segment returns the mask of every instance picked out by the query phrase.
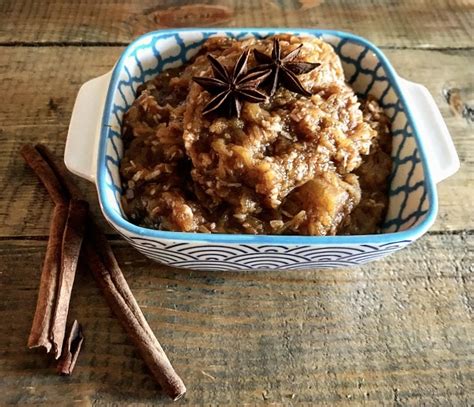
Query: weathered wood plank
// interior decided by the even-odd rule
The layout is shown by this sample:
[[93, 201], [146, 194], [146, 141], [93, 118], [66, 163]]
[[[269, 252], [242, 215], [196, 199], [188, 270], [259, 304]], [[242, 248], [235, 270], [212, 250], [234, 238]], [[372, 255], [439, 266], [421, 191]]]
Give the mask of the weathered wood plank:
[[[21, 144], [41, 142], [48, 145], [58, 156], [62, 156], [71, 113], [76, 95], [82, 83], [99, 74], [104, 73], [112, 67], [122, 48], [64, 48], [60, 47], [40, 48], [4, 48], [0, 56], [0, 93], [8, 98], [8, 103], [3, 103], [0, 109], [0, 140], [2, 147], [0, 154], [0, 180], [5, 187], [3, 196], [0, 200], [0, 236], [40, 236], [48, 233], [48, 226], [51, 210], [51, 205], [47, 196], [30, 169], [25, 166], [19, 154]], [[99, 215], [100, 211], [94, 186], [90, 183], [77, 178], [94, 212]], [[105, 222], [101, 216], [97, 216], [104, 226]]]
[[403, 1], [383, 1], [365, 0], [356, 2], [340, 0], [335, 1], [313, 0], [256, 0], [252, 1], [214, 0], [197, 3], [191, 1], [169, 0], [160, 1], [154, 0], [111, 0], [99, 1], [89, 0], [78, 2], [45, 0], [40, 2], [24, 0], [4, 0], [0, 5], [0, 43], [20, 42], [43, 43], [128, 43], [136, 36], [145, 32], [162, 28], [202, 26], [271, 26], [316, 27], [351, 31], [366, 37], [381, 46], [404, 47], [472, 47], [472, 21], [474, 17], [474, 4], [471, 0]]
[[[151, 325], [190, 390], [182, 405], [241, 404], [255, 405], [259, 403], [345, 405], [350, 401], [372, 405], [468, 405], [474, 402], [470, 388], [474, 379], [472, 337], [474, 238], [472, 234], [429, 235], [403, 251], [383, 261], [355, 269], [284, 272], [194, 272], [168, 268], [146, 260], [123, 242], [114, 242], [115, 251], [137, 299]], [[45, 241], [7, 241], [0, 242], [0, 355], [0, 404], [14, 403], [87, 404], [165, 402], [147, 373], [140, 358], [106, 305], [89, 273], [81, 268], [74, 289], [70, 316], [79, 319], [84, 326], [86, 341], [75, 372], [71, 378], [56, 377], [54, 363], [39, 352], [26, 350], [26, 342], [34, 308], [41, 264], [45, 248]]]
[[[0, 182], [4, 187], [0, 200], [0, 236], [47, 236], [51, 206], [43, 189], [19, 158], [18, 151], [22, 144], [28, 142], [44, 142], [60, 155], [63, 151], [67, 128], [75, 97], [82, 82], [108, 71], [123, 49], [119, 47], [88, 47], [82, 48], [68, 47], [4, 48], [0, 54], [0, 92], [4, 97], [5, 103], [0, 104], [0, 142], [2, 146], [0, 153]], [[453, 116], [442, 95], [442, 89], [447, 83], [459, 86], [474, 86], [471, 73], [474, 57], [470, 51], [458, 51], [454, 53], [445, 51], [399, 50], [387, 50], [387, 55], [402, 76], [427, 86], [434, 96], [445, 118], [458, 150], [462, 163], [461, 172], [439, 185], [440, 210], [438, 220], [433, 230], [458, 230], [474, 228], [474, 219], [471, 199], [474, 186], [474, 141], [471, 128], [462, 118]], [[82, 186], [95, 212], [99, 213], [94, 186], [82, 181]], [[60, 75], [56, 71], [56, 66], [61, 66]]]
[[[167, 403], [146, 371], [143, 362], [103, 300], [90, 274], [81, 266], [74, 290], [70, 317], [79, 319], [85, 327], [86, 342], [73, 377], [63, 379], [55, 374], [55, 363], [40, 352], [25, 349], [35, 305], [41, 264], [44, 254], [51, 206], [45, 192], [19, 158], [17, 149], [25, 142], [44, 142], [58, 153], [62, 153], [75, 95], [83, 82], [109, 70], [127, 42], [145, 31], [178, 26], [299, 26], [351, 30], [383, 47], [401, 76], [427, 86], [437, 100], [457, 147], [462, 163], [461, 172], [439, 186], [440, 212], [432, 233], [405, 250], [381, 262], [354, 269], [287, 272], [193, 272], [167, 268], [148, 261], [120, 240], [112, 244], [139, 304], [190, 391], [177, 405], [261, 405], [396, 405], [474, 405], [472, 386], [474, 380], [472, 335], [474, 251], [472, 193], [474, 186], [474, 142], [471, 129], [463, 119], [452, 115], [441, 93], [446, 88], [474, 89], [472, 45], [474, 8], [472, 0], [402, 1], [288, 0], [222, 1], [210, 0], [200, 3], [175, 0], [51, 1], [5, 0], [0, 2], [0, 47], [0, 93], [4, 97], [0, 106], [0, 183], [3, 187], [0, 209], [0, 404], [91, 405]], [[96, 215], [100, 218], [94, 186], [79, 180]], [[65, 47], [47, 45], [95, 45]], [[450, 229], [464, 232], [449, 234]]]

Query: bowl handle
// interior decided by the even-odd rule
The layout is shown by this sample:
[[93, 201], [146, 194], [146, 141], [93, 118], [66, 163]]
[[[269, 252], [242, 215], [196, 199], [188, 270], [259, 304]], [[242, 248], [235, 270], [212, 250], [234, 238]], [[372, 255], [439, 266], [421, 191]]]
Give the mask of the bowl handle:
[[422, 139], [424, 148], [427, 152], [428, 165], [436, 183], [440, 182], [457, 172], [460, 166], [459, 159], [453, 142], [443, 118], [432, 96], [424, 86], [399, 78], [399, 82], [416, 125]]
[[97, 163], [98, 141], [99, 143], [102, 117], [107, 91], [111, 76], [111, 72], [84, 83], [79, 91], [75, 102], [69, 127], [65, 149], [64, 160], [68, 169], [73, 173], [92, 182], [95, 182]]

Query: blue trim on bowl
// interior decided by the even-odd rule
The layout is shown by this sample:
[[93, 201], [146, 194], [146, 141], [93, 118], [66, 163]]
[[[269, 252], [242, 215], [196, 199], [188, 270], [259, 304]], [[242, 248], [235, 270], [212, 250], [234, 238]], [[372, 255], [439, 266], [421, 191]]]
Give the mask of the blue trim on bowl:
[[[145, 34], [134, 41], [126, 48], [114, 67], [107, 94], [106, 102], [103, 115], [99, 146], [97, 173], [97, 186], [100, 204], [104, 214], [108, 221], [114, 226], [138, 235], [172, 241], [179, 241], [240, 244], [247, 243], [271, 244], [306, 245], [355, 244], [367, 243], [382, 244], [397, 241], [413, 241], [425, 233], [434, 222], [437, 214], [438, 203], [436, 186], [430, 173], [423, 140], [419, 133], [411, 112], [401, 91], [396, 72], [386, 57], [380, 49], [367, 40], [353, 34], [340, 31], [296, 28], [285, 29], [279, 28], [249, 28], [215, 29], [186, 28], [155, 31]], [[119, 80], [119, 76], [125, 60], [137, 42], [149, 37], [160, 34], [171, 34], [188, 31], [197, 31], [205, 33], [240, 33], [244, 32], [259, 33], [305, 33], [316, 36], [330, 35], [349, 40], [370, 49], [378, 58], [384, 67], [390, 83], [398, 94], [417, 143], [423, 167], [429, 202], [428, 212], [422, 222], [411, 228], [404, 231], [371, 235], [343, 236], [303, 236], [269, 235], [219, 234], [211, 234], [163, 231], [145, 228], [132, 224], [110, 208], [105, 192], [106, 184], [105, 179], [106, 175], [105, 166], [106, 133], [113, 100], [113, 94]]]

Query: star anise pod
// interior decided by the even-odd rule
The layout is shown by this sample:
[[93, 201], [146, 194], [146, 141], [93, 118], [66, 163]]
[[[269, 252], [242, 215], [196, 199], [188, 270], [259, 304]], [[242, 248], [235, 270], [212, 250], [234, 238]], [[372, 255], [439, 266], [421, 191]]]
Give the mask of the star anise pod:
[[264, 102], [268, 99], [267, 95], [257, 89], [261, 82], [271, 74], [271, 69], [262, 69], [258, 71], [251, 72], [247, 72], [246, 67], [249, 55], [249, 50], [245, 50], [239, 57], [231, 72], [211, 55], [207, 55], [213, 71], [214, 77], [193, 77], [192, 79], [214, 96], [211, 100], [205, 107], [202, 114], [205, 115], [218, 111], [230, 117], [235, 116], [240, 117], [242, 102], [245, 101], [252, 103]]
[[281, 49], [279, 40], [274, 37], [271, 57], [255, 49], [254, 50], [255, 60], [261, 64], [252, 70], [256, 72], [263, 70], [271, 69], [271, 73], [264, 82], [270, 85], [269, 93], [272, 97], [280, 85], [293, 92], [309, 97], [311, 93], [305, 89], [296, 75], [308, 73], [320, 65], [320, 63], [302, 62], [293, 62], [300, 52], [303, 44], [300, 44], [297, 48], [290, 52], [284, 57], [281, 56]]

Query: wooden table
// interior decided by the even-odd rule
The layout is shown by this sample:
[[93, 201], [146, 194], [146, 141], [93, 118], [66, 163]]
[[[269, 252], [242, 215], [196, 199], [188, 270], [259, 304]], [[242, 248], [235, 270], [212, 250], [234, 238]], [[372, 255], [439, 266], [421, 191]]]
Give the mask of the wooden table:
[[[474, 226], [474, 148], [473, 127], [462, 117], [453, 113], [443, 96], [443, 90], [473, 88], [473, 36], [474, 4], [471, 0], [407, 1], [344, 1], [300, 0], [206, 1], [204, 5], [170, 0], [0, 1], [0, 173], [2, 189], [0, 205], [0, 405], [13, 403], [101, 405], [169, 403], [149, 376], [140, 357], [107, 306], [88, 271], [81, 266], [74, 288], [70, 316], [83, 322], [86, 342], [73, 376], [66, 378], [55, 375], [55, 363], [40, 351], [27, 350], [26, 343], [36, 300], [41, 264], [45, 250], [51, 206], [43, 188], [19, 158], [18, 149], [25, 142], [43, 142], [62, 155], [73, 102], [80, 84], [109, 70], [126, 45], [138, 34], [162, 27], [217, 25], [224, 26], [295, 26], [329, 28], [353, 31], [380, 46], [402, 76], [425, 85], [434, 95], [456, 144], [462, 165], [458, 174], [439, 185], [440, 210], [437, 222], [429, 233], [409, 248], [376, 263], [353, 269], [282, 272], [193, 272], [165, 267], [148, 261], [107, 229], [128, 281], [151, 326], [189, 389], [180, 405], [298, 405], [305, 402], [309, 405], [473, 405], [473, 323], [472, 319]], [[96, 215], [100, 216], [94, 186], [81, 182]]]

